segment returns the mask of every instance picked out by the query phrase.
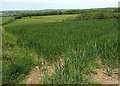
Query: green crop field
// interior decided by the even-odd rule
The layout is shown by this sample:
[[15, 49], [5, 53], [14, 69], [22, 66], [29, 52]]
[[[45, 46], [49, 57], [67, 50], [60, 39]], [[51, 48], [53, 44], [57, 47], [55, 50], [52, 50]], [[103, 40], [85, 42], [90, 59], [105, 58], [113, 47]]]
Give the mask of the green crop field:
[[[3, 26], [4, 30], [3, 37], [3, 83], [21, 83], [21, 82], [25, 83], [24, 80], [25, 80], [25, 76], [28, 75], [29, 71], [36, 66], [42, 67], [42, 63], [41, 58], [47, 61], [52, 65], [54, 64], [55, 70], [55, 74], [51, 75], [50, 77], [47, 73], [45, 76], [43, 80], [39, 81], [39, 83], [45, 83], [49, 84], [56, 83], [63, 84], [78, 83], [91, 83], [90, 81], [86, 80], [85, 79], [84, 75], [88, 75], [94, 72], [95, 69], [105, 69], [109, 75], [111, 75], [111, 71], [118, 68], [118, 62], [117, 64], [118, 56], [117, 50], [118, 48], [118, 20], [114, 18], [110, 19], [100, 19], [90, 20], [72, 21], [76, 15], [58, 15], [56, 16], [38, 16], [26, 17], [21, 19], [17, 19], [17, 20], [11, 23], [7, 24]], [[64, 64], [63, 67], [59, 67], [58, 68], [57, 63], [61, 58]], [[101, 63], [98, 62], [100, 59]]]

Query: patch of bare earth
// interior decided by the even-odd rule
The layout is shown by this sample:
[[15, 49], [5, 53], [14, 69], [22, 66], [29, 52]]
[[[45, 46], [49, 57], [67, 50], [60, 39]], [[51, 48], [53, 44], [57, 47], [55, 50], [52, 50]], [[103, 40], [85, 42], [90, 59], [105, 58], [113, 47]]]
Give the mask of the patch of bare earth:
[[96, 64], [100, 65], [99, 66], [99, 69], [96, 69], [93, 74], [92, 72], [90, 75], [88, 75], [85, 77], [86, 79], [96, 83], [96, 82], [102, 84], [118, 84], [118, 69], [114, 69], [114, 70], [110, 72], [112, 72], [111, 75], [107, 74], [109, 73], [105, 71], [107, 70], [103, 70], [104, 68], [104, 64], [103, 66], [102, 61], [100, 57], [96, 58]]
[[110, 77], [108, 74], [108, 73], [101, 69], [97, 69], [95, 72], [87, 76], [86, 75], [86, 79], [91, 81], [95, 83], [98, 82], [96, 83], [105, 84], [118, 84], [118, 70], [114, 70], [112, 74], [111, 75]]
[[40, 70], [38, 66], [37, 66], [31, 70], [29, 74], [26, 78], [28, 78], [26, 80], [26, 84], [35, 84], [39, 82], [44, 76], [43, 72]]
[[[34, 84], [38, 84], [44, 77], [47, 72], [48, 77], [49, 76], [50, 76], [54, 74], [55, 74], [55, 66], [50, 64], [46, 61], [42, 59], [41, 58], [42, 66], [40, 69], [39, 66], [37, 66], [31, 70], [29, 74], [26, 78], [26, 83], [27, 85]], [[61, 64], [62, 67], [63, 65], [63, 60], [61, 59], [57, 62]]]
[[[45, 72], [47, 72], [48, 76], [50, 76], [54, 74], [55, 74], [55, 69], [54, 65], [53, 65], [46, 61], [42, 59], [41, 58], [42, 64], [41, 70]], [[44, 71], [45, 70], [47, 71]]]

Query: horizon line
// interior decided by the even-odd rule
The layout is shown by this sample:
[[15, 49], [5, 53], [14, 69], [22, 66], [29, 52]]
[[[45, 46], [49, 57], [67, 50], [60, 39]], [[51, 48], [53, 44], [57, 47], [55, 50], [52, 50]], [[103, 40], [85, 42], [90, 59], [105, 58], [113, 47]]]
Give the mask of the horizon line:
[[80, 9], [76, 8], [52, 8], [48, 9], [50, 8], [44, 9], [6, 9], [2, 10], [4, 9], [0, 10], [1, 11], [35, 11], [48, 10], [80, 10], [93, 9], [99, 9], [112, 8], [120, 8], [118, 7], [96, 7], [98, 8], [93, 7], [91, 8], [78, 8]]

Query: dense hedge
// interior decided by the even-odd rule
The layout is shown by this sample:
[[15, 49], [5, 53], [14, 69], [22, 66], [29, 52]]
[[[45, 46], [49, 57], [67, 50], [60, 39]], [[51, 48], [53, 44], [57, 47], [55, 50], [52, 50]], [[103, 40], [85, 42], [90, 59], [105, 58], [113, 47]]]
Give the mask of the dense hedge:
[[75, 9], [76, 10], [71, 9], [73, 10], [60, 10], [46, 11], [32, 11], [28, 12], [24, 13], [26, 12], [21, 12], [21, 15], [20, 13], [15, 15], [14, 14], [14, 19], [20, 19], [24, 17], [30, 17], [31, 19], [31, 16], [43, 16], [54, 15], [58, 15], [73, 14], [77, 14], [79, 15], [72, 20], [83, 20], [98, 19], [103, 19], [118, 18], [119, 16], [119, 12], [118, 14], [119, 9], [113, 8], [105, 8], [103, 9], [87, 9], [83, 10], [85, 9], [81, 10]]
[[19, 16], [15, 16], [15, 19], [20, 19], [24, 16], [20, 15]]
[[76, 16], [74, 20], [83, 20], [96, 19], [105, 19], [116, 18], [120, 17], [118, 15], [118, 13], [111, 13], [105, 12], [107, 13], [99, 12], [92, 12], [90, 13], [83, 13], [77, 16], [77, 18]]
[[[21, 12], [17, 12], [17, 14], [13, 15], [17, 17], [15, 18], [19, 18], [18, 19], [22, 17], [36, 16], [42, 16], [55, 15], [71, 14], [90, 14], [91, 15], [95, 13], [94, 17], [95, 16], [97, 15], [98, 17], [98, 15], [101, 16], [102, 14], [103, 13], [107, 12], [110, 13], [117, 13], [118, 11], [118, 9], [116, 8], [105, 8], [103, 9], [85, 9], [79, 10], [81, 9], [76, 9], [72, 10], [74, 9], [66, 10], [53, 10], [39, 11], [35, 11]], [[98, 13], [102, 13], [100, 14]]]

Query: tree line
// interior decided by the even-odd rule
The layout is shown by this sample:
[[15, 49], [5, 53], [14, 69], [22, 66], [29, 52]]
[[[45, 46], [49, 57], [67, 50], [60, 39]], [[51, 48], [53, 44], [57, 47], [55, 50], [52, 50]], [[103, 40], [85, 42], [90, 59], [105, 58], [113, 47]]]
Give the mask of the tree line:
[[79, 10], [78, 9], [72, 10], [74, 9], [68, 10], [60, 10], [46, 11], [31, 12], [30, 12], [18, 14], [12, 15], [15, 16], [15, 19], [21, 19], [23, 17], [40, 16], [44, 16], [53, 15], [58, 15], [73, 14], [79, 14], [82, 15], [78, 17], [80, 18], [80, 17], [84, 19], [85, 19], [89, 18], [88, 19], [92, 18], [96, 18], [97, 16], [98, 20], [100, 18], [105, 18], [106, 16], [110, 18], [113, 17], [117, 17], [118, 15], [117, 16], [118, 12], [118, 9], [116, 8], [106, 8], [102, 9], [93, 9]]

